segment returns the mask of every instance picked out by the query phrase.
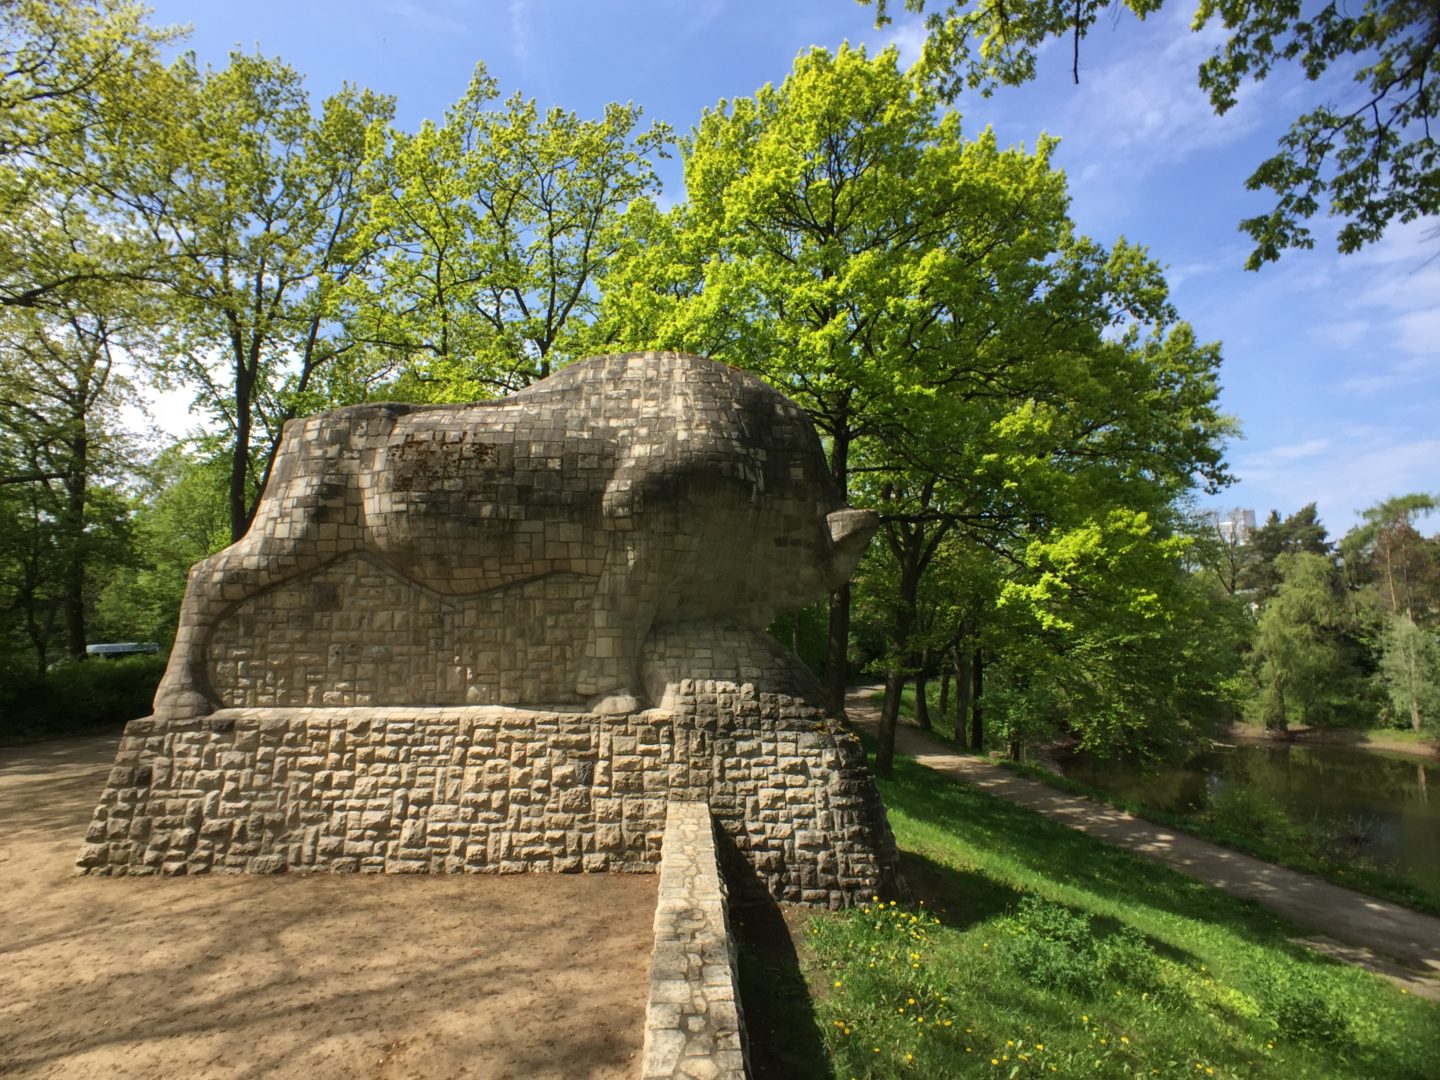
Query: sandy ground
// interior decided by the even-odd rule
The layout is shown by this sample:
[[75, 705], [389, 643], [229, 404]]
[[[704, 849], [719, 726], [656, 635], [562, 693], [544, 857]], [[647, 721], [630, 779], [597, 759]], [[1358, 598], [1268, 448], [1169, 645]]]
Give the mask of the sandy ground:
[[200, 876], [189, 878], [94, 878], [75, 876], [72, 866], [118, 740], [110, 736], [0, 749], [0, 1077], [364, 1077], [447, 1078], [634, 1077], [638, 1070], [656, 888], [653, 876]]

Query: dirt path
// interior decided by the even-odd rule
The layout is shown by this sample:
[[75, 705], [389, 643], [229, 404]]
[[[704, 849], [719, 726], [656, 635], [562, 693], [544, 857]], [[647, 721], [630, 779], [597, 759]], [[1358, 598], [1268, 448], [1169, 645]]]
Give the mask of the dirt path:
[[94, 878], [74, 876], [73, 865], [118, 739], [89, 738], [0, 750], [0, 1077], [171, 1077], [438, 1078], [633, 1077], [638, 1069], [655, 897], [654, 876], [204, 876], [189, 878]]
[[[1335, 885], [1310, 875], [1280, 867], [1147, 821], [1092, 800], [1069, 794], [954, 749], [904, 722], [897, 732], [897, 752], [913, 757], [919, 764], [1042, 814], [1092, 836], [1161, 862], [1195, 879], [1257, 902], [1316, 935], [1298, 939], [1318, 950], [1382, 974], [1411, 992], [1440, 1001], [1440, 919]], [[879, 709], [871, 701], [878, 687], [852, 689], [846, 700], [851, 721], [873, 732], [878, 729]]]

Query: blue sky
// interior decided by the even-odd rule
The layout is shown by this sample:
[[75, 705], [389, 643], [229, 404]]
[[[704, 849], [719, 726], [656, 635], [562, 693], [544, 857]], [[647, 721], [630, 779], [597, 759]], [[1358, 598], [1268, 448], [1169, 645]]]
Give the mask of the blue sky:
[[[1127, 11], [1101, 24], [1081, 47], [1081, 85], [1072, 85], [1069, 42], [1045, 49], [1035, 83], [987, 100], [971, 94], [956, 103], [970, 134], [992, 125], [1002, 143], [1032, 145], [1041, 130], [1063, 139], [1055, 162], [1068, 173], [1077, 228], [1105, 243], [1123, 236], [1144, 244], [1167, 267], [1175, 304], [1203, 338], [1224, 343], [1223, 404], [1244, 428], [1228, 455], [1239, 482], [1206, 505], [1292, 512], [1312, 500], [1336, 537], [1353, 524], [1359, 511], [1392, 494], [1440, 490], [1440, 245], [1433, 221], [1393, 227], [1381, 243], [1352, 256], [1334, 254], [1332, 221], [1316, 223], [1317, 250], [1290, 253], [1257, 274], [1241, 269], [1249, 246], [1236, 227], [1241, 218], [1269, 208], [1263, 196], [1246, 192], [1242, 183], [1298, 112], [1323, 98], [1344, 102], [1350, 91], [1344, 81], [1315, 86], [1288, 74], [1247, 90], [1227, 116], [1216, 118], [1195, 83], [1195, 69], [1218, 38], [1188, 31], [1192, 5], [1184, 4], [1138, 23]], [[595, 117], [609, 100], [632, 101], [684, 133], [706, 107], [784, 78], [796, 54], [811, 45], [866, 44], [873, 51], [893, 41], [911, 59], [919, 44], [919, 27], [903, 10], [883, 31], [873, 27], [873, 9], [845, 0], [356, 0], [151, 0], [157, 23], [191, 23], [188, 47], [218, 66], [234, 46], [280, 56], [304, 74], [316, 100], [348, 81], [397, 96], [397, 124], [411, 130], [424, 118], [440, 118], [482, 59], [502, 88]], [[682, 198], [679, 162], [669, 161], [663, 172], [668, 197]]]

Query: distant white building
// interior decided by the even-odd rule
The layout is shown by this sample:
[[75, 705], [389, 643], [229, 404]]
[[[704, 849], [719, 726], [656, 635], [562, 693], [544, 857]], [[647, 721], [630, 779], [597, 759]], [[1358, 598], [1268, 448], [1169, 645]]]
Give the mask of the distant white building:
[[1207, 516], [1221, 538], [1225, 543], [1237, 546], [1242, 546], [1248, 543], [1256, 528], [1255, 513], [1253, 509], [1234, 508], [1222, 511], [1210, 511]]

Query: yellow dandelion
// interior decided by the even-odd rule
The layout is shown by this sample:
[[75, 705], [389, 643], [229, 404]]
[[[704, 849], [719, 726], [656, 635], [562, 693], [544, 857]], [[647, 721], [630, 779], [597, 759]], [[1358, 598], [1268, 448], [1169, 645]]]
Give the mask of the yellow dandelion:
[[843, 987], [843, 982], [837, 979], [833, 984], [834, 988], [838, 989]]
[[1120, 1039], [1120, 1043], [1128, 1045], [1129, 1041], [1128, 1037], [1122, 1035]]
[[1081, 1019], [1083, 1024], [1088, 1024], [1089, 1018], [1087, 1014], [1082, 1014]]

